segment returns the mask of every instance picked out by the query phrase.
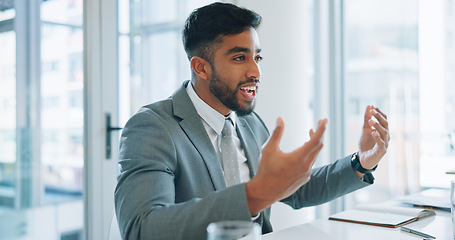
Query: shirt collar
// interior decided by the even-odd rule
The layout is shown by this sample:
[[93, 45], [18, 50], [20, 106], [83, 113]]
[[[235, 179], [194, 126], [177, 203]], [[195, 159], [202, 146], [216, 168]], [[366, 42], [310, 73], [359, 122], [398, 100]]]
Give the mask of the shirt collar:
[[[198, 96], [190, 82], [187, 86], [186, 90], [196, 110], [202, 119], [219, 135], [221, 135], [222, 130], [224, 126], [226, 117], [214, 109], [206, 103]], [[231, 118], [235, 130], [236, 124], [236, 114], [232, 110], [228, 117]]]

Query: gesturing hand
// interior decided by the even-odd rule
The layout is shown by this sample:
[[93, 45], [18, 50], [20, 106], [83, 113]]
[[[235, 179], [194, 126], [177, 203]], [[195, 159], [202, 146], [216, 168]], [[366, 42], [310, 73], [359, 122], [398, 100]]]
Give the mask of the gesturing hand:
[[301, 186], [309, 181], [313, 165], [323, 145], [322, 143], [323, 137], [326, 127], [327, 119], [318, 121], [318, 127], [316, 131], [310, 130], [310, 140], [300, 147], [291, 152], [287, 153], [283, 152], [279, 147], [284, 129], [284, 123], [282, 119], [278, 118], [276, 127], [268, 141], [263, 147], [259, 161], [258, 171], [254, 178], [249, 181], [246, 185], [248, 202], [251, 214], [254, 216], [262, 210], [269, 206], [273, 203], [290, 195], [294, 192]]
[[[360, 162], [363, 168], [367, 169], [371, 169], [375, 167], [386, 153], [389, 143], [390, 138], [388, 126], [387, 116], [383, 113], [377, 108], [373, 106], [367, 106], [364, 117], [364, 122], [363, 126], [362, 133], [359, 144], [359, 154]], [[377, 121], [373, 120], [372, 117], [374, 117]]]

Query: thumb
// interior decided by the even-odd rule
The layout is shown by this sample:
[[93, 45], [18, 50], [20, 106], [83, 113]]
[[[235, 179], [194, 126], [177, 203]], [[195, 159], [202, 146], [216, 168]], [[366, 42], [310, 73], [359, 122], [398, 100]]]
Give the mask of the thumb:
[[284, 131], [284, 122], [282, 118], [280, 117], [279, 117], [276, 122], [276, 126], [273, 132], [266, 145], [271, 147], [278, 148], [280, 142]]

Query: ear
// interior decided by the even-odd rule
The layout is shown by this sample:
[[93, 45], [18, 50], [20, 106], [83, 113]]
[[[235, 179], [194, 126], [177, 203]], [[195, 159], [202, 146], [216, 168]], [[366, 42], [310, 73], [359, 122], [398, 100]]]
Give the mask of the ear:
[[209, 62], [202, 58], [197, 56], [195, 56], [190, 60], [191, 67], [195, 74], [200, 78], [204, 80], [208, 80], [211, 73], [211, 67], [209, 63]]

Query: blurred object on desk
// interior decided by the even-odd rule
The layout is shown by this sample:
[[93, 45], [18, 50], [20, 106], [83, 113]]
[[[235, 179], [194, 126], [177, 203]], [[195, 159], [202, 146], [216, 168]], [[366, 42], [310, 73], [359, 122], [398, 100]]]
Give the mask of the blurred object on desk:
[[415, 207], [428, 208], [433, 208], [442, 210], [450, 212], [451, 211], [450, 202], [450, 191], [445, 189], [430, 189], [420, 192], [409, 195], [403, 197], [398, 199], [401, 203], [411, 205]]

